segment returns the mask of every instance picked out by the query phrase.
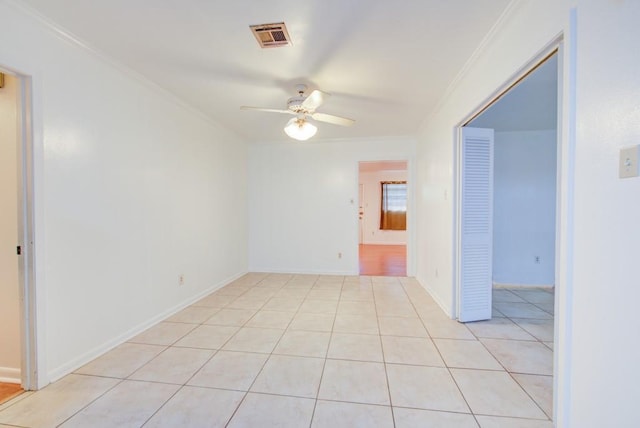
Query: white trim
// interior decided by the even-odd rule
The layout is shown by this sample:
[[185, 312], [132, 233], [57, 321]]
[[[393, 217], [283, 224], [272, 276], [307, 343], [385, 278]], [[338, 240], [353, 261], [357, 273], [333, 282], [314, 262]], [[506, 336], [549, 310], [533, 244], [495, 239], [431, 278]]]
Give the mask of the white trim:
[[16, 384], [21, 384], [21, 373], [20, 369], [4, 367], [0, 367], [0, 382]]
[[348, 270], [338, 270], [334, 271], [330, 270], [302, 270], [293, 268], [289, 269], [275, 268], [277, 269], [269, 268], [262, 268], [258, 267], [256, 268], [251, 268], [249, 272], [254, 273], [282, 274], [301, 275], [327, 275], [350, 276], [359, 276], [358, 271]]
[[407, 221], [406, 264], [406, 273], [408, 277], [416, 277], [416, 267], [417, 249], [416, 240], [417, 234], [416, 211], [418, 206], [417, 201], [416, 189], [417, 185], [417, 161], [414, 154], [410, 159], [407, 159]]
[[[406, 242], [398, 242], [378, 241], [365, 241], [367, 242], [362, 242], [361, 246], [362, 245], [370, 245], [395, 246], [399, 246], [403, 245], [408, 247], [408, 243]], [[382, 232], [386, 232], [384, 231], [379, 231]], [[401, 231], [404, 232], [406, 231]]]
[[461, 154], [462, 138], [462, 127], [464, 123], [461, 123], [454, 129], [453, 166], [452, 180], [453, 178], [452, 193], [453, 215], [452, 234], [453, 242], [451, 252], [452, 250], [452, 287], [450, 291], [450, 296], [451, 300], [449, 305], [450, 311], [446, 311], [454, 321], [458, 316], [458, 293], [460, 273], [460, 259], [459, 255], [461, 251], [460, 239], [461, 217], [461, 178], [462, 170], [461, 166], [462, 158]]
[[37, 357], [37, 345], [35, 337], [36, 321], [36, 312], [35, 297], [36, 293], [35, 280], [35, 264], [34, 260], [35, 252], [34, 222], [33, 151], [33, 144], [31, 126], [31, 82], [29, 78], [22, 76], [18, 76], [20, 88], [18, 104], [19, 120], [18, 124], [19, 144], [19, 160], [18, 165], [19, 189], [18, 193], [19, 203], [19, 235], [18, 243], [23, 251], [19, 259], [21, 308], [21, 365], [23, 369], [21, 375], [21, 382], [24, 389], [33, 389], [37, 387], [37, 372], [34, 363]]
[[556, 426], [571, 427], [570, 417], [572, 362], [573, 279], [574, 204], [576, 129], [576, 85], [577, 47], [576, 43], [577, 31], [577, 13], [575, 8], [570, 8], [567, 37], [560, 42], [558, 50], [559, 54], [558, 68], [559, 72], [558, 87], [559, 103], [558, 114], [560, 119], [558, 130], [558, 158], [556, 226], [556, 274], [555, 281], [558, 286], [555, 293], [554, 342], [554, 354], [553, 413]]
[[[35, 199], [34, 154], [32, 98], [32, 79], [9, 68], [1, 67], [2, 71], [15, 77], [18, 81], [17, 108], [18, 157], [16, 161], [18, 177], [17, 200], [18, 204], [17, 245], [21, 246], [21, 254], [18, 259], [18, 283], [20, 298], [20, 368], [16, 369], [0, 368], [0, 381], [20, 383], [25, 390], [38, 389], [37, 320], [36, 313], [35, 250], [35, 223], [34, 204]], [[2, 374], [6, 370], [16, 370], [8, 374]]]
[[430, 296], [447, 316], [448, 316], [452, 319], [455, 319], [451, 312], [449, 311], [449, 307], [441, 300], [438, 294], [433, 288], [424, 285], [418, 281], [418, 282], [427, 292]]
[[48, 372], [48, 378], [50, 382], [54, 382], [100, 356], [144, 331], [215, 291], [223, 287], [247, 274], [249, 272], [244, 272], [232, 276], [220, 282], [181, 302], [153, 317], [143, 322], [99, 346], [94, 348], [80, 356]]

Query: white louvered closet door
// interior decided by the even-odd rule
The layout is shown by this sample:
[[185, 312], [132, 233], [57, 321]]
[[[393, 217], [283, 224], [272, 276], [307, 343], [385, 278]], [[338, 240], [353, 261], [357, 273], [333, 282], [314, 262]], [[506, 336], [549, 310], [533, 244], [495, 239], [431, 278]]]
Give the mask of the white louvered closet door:
[[493, 174], [494, 130], [462, 127], [461, 163], [460, 235], [459, 294], [458, 319], [462, 322], [466, 322], [490, 319], [492, 314], [492, 256], [493, 234]]

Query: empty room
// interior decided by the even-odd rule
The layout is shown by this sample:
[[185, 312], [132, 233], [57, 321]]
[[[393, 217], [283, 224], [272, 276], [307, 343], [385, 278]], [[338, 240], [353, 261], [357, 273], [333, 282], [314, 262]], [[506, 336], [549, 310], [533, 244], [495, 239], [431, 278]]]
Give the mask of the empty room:
[[[0, 426], [17, 427], [481, 427], [634, 427], [640, 425], [636, 406], [640, 376], [635, 310], [640, 292], [635, 274], [640, 236], [640, 134], [637, 42], [640, 3], [600, 0], [307, 1], [243, 2], [156, 1], [0, 0], [0, 151], [1, 157]], [[491, 110], [524, 86], [551, 57], [555, 98], [542, 110], [554, 123], [534, 124], [534, 98], [519, 97], [492, 121]]]

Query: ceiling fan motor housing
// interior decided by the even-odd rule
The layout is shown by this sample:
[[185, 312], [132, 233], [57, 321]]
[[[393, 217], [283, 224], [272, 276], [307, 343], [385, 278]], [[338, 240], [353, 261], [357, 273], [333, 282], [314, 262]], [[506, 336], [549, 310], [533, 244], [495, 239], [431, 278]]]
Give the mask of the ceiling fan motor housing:
[[298, 95], [300, 96], [295, 96], [288, 99], [287, 104], [287, 108], [292, 111], [298, 113], [303, 112], [307, 111], [306, 110], [302, 105], [306, 98], [307, 97], [303, 96]]

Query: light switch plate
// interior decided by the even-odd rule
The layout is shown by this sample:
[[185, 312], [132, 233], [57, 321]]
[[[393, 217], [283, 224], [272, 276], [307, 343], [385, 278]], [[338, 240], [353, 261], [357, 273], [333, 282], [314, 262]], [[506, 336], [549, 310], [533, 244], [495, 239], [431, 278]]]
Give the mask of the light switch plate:
[[640, 145], [625, 147], [620, 150], [619, 171], [619, 178], [625, 178], [638, 177], [640, 172], [638, 165], [640, 149]]

